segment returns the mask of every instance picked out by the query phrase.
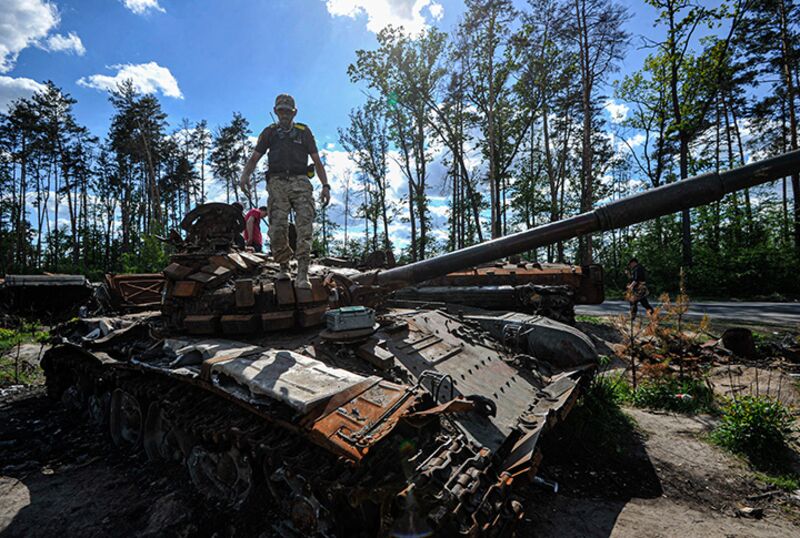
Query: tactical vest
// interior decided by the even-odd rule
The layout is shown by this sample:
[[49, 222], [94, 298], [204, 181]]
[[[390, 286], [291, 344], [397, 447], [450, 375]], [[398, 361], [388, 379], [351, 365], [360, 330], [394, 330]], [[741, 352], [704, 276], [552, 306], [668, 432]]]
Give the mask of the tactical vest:
[[274, 174], [288, 173], [293, 175], [306, 174], [309, 153], [305, 138], [306, 125], [295, 123], [291, 130], [287, 132], [278, 128], [277, 124], [271, 125], [270, 141], [268, 157], [269, 173]]

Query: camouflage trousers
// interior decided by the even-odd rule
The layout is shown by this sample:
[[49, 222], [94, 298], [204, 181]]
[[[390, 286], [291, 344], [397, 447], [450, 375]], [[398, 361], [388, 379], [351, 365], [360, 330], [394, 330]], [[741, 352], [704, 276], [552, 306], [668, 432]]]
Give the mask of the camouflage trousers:
[[287, 262], [291, 259], [293, 252], [289, 244], [289, 227], [288, 218], [291, 208], [295, 213], [295, 223], [297, 234], [297, 245], [295, 254], [298, 261], [308, 261], [310, 257], [315, 209], [313, 194], [313, 188], [308, 178], [304, 175], [276, 178], [270, 178], [267, 186], [268, 202], [269, 237], [272, 255], [276, 262], [282, 263]]

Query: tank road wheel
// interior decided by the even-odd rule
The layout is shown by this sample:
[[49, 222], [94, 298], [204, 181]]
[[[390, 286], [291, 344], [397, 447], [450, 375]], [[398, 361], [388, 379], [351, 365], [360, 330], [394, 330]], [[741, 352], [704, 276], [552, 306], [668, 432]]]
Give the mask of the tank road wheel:
[[158, 402], [152, 402], [149, 406], [144, 425], [143, 438], [143, 445], [148, 457], [151, 461], [165, 460], [172, 461], [177, 461], [181, 459], [180, 449], [173, 433], [173, 429], [171, 423], [164, 413]]
[[115, 445], [121, 448], [126, 448], [137, 449], [142, 441], [144, 420], [143, 414], [137, 398], [120, 388], [114, 390], [111, 397], [109, 426], [112, 439]]
[[89, 395], [92, 391], [92, 387], [91, 382], [85, 374], [77, 371], [70, 371], [67, 375], [72, 378], [72, 383], [68, 385], [61, 395], [61, 401], [69, 410], [78, 412], [82, 414], [86, 412]]
[[89, 418], [92, 423], [97, 426], [104, 427], [108, 425], [109, 420], [111, 396], [107, 391], [100, 394], [93, 394], [89, 397], [88, 402]]
[[232, 448], [225, 452], [212, 452], [197, 444], [192, 450], [187, 459], [187, 465], [192, 482], [201, 493], [208, 498], [233, 508], [238, 508], [247, 498], [252, 487], [253, 474], [250, 459], [247, 455], [240, 453], [238, 449]]

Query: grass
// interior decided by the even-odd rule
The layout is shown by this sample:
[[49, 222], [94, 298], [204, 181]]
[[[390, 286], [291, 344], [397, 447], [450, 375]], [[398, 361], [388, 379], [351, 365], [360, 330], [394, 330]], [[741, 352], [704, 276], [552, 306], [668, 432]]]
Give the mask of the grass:
[[572, 438], [578, 441], [580, 445], [600, 457], [622, 456], [627, 450], [627, 446], [635, 430], [635, 421], [621, 410], [619, 406], [619, 384], [609, 376], [596, 376], [569, 415], [569, 428]]
[[771, 486], [787, 491], [794, 491], [800, 488], [800, 477], [791, 474], [777, 475], [773, 475], [761, 472], [757, 472], [753, 474], [757, 479]]
[[608, 321], [603, 318], [598, 316], [586, 315], [579, 314], [574, 317], [577, 322], [590, 323], [590, 324], [603, 325], [608, 324]]
[[49, 332], [40, 330], [39, 324], [33, 323], [23, 323], [19, 329], [0, 328], [0, 386], [12, 384], [36, 384], [41, 382], [43, 374], [40, 368], [17, 359], [15, 348], [20, 345], [28, 343], [45, 343], [50, 337]]
[[664, 375], [654, 378], [647, 378], [640, 381], [635, 390], [629, 380], [621, 375], [606, 375], [601, 377], [606, 379], [605, 383], [612, 387], [610, 396], [619, 404], [625, 404], [641, 408], [663, 410], [687, 414], [710, 413], [716, 410], [713, 391], [707, 385], [703, 379], [687, 377], [682, 380], [670, 375]]
[[0, 354], [2, 354], [19, 344], [30, 343], [41, 343], [46, 341], [50, 336], [48, 332], [40, 330], [40, 326], [35, 323], [23, 323], [19, 329], [0, 328]]
[[722, 419], [719, 425], [711, 434], [712, 442], [735, 453], [745, 456], [756, 469], [782, 473], [789, 467], [788, 439], [793, 430], [794, 421], [791, 413], [781, 402], [766, 396], [741, 396], [727, 402], [722, 409]]

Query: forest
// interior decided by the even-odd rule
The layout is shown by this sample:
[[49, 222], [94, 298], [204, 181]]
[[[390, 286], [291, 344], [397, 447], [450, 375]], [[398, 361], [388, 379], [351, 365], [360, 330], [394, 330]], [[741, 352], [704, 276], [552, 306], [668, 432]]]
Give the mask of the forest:
[[[600, 204], [709, 171], [723, 170], [798, 148], [798, 89], [800, 82], [800, 10], [792, 0], [732, 0], [711, 4], [689, 0], [646, 0], [659, 14], [638, 36], [625, 30], [632, 14], [614, 0], [465, 0], [465, 14], [453, 29], [428, 28], [415, 37], [389, 26], [378, 34], [375, 48], [357, 51], [348, 72], [351, 83], [364, 89], [364, 100], [338, 130], [338, 141], [353, 164], [331, 206], [317, 211], [315, 253], [355, 258], [377, 248], [391, 248], [402, 262], [415, 261], [588, 211]], [[168, 119], [155, 95], [138, 93], [132, 83], [123, 83], [108, 97], [114, 110], [103, 138], [83, 127], [73, 110], [76, 100], [49, 81], [41, 92], [15, 101], [0, 117], [0, 273], [76, 272], [96, 278], [106, 272], [152, 272], [164, 267], [170, 250], [159, 240], [216, 186], [226, 202], [243, 199], [237, 182], [259, 132], [237, 111], [226, 125], [210, 126], [206, 120]], [[610, 292], [624, 287], [626, 261], [635, 255], [647, 268], [652, 291], [676, 291], [682, 267], [691, 293], [700, 297], [800, 297], [800, 177], [796, 175], [732, 195], [717, 203], [623, 229], [556, 244], [525, 254], [532, 261], [604, 265]], [[447, 233], [435, 233], [431, 197], [446, 200]], [[390, 169], [395, 166], [403, 176], [402, 197], [391, 196]], [[391, 231], [394, 221], [408, 224], [409, 235], [399, 246]], [[249, 203], [263, 203], [264, 170], [252, 176], [258, 198]], [[635, 49], [645, 58], [635, 69], [620, 70]]]

